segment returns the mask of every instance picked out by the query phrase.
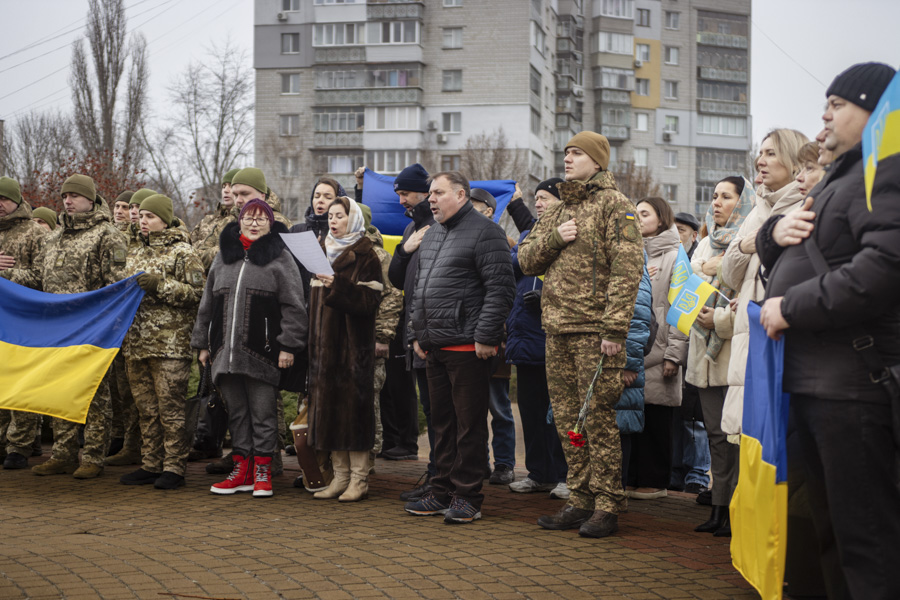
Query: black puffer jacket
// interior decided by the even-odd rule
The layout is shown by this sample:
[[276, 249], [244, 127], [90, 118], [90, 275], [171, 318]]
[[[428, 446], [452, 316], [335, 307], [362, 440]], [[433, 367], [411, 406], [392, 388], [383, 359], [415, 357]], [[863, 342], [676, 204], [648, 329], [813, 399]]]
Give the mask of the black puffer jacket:
[[417, 340], [422, 349], [426, 351], [456, 345], [478, 343], [497, 346], [503, 338], [504, 323], [511, 309], [515, 295], [515, 283], [507, 238], [501, 227], [479, 213], [467, 202], [446, 223], [434, 225], [425, 235], [418, 251], [419, 265], [410, 317], [410, 340]]
[[815, 199], [812, 209], [817, 214], [812, 236], [830, 268], [828, 274], [818, 275], [810, 260], [805, 243], [785, 248], [778, 247], [772, 239], [772, 230], [780, 217], [767, 219], [756, 239], [762, 265], [770, 269], [766, 291], [767, 298], [783, 296], [782, 314], [791, 327], [785, 331], [785, 391], [822, 398], [883, 402], [888, 399], [879, 385], [871, 382], [861, 355], [850, 346], [857, 333], [865, 331], [874, 337], [876, 347], [886, 365], [900, 364], [900, 181], [898, 162], [879, 164], [872, 197], [873, 211], [868, 211], [865, 192], [861, 145], [859, 144], [837, 159], [823, 180], [809, 194]]

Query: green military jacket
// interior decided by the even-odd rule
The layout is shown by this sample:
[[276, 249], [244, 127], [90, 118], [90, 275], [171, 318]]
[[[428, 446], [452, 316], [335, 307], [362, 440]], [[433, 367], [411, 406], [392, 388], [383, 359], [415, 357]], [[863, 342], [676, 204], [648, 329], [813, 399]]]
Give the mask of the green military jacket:
[[389, 344], [396, 335], [401, 313], [403, 309], [403, 293], [389, 282], [388, 272], [392, 257], [383, 247], [383, 239], [378, 229], [370, 226], [365, 235], [373, 242], [373, 248], [382, 265], [383, 286], [382, 297], [376, 316], [375, 326], [376, 330], [376, 343]]
[[144, 272], [161, 276], [157, 291], [145, 293], [133, 323], [126, 337], [122, 348], [128, 360], [141, 360], [149, 358], [192, 358], [190, 343], [195, 318], [205, 284], [203, 265], [190, 244], [188, 234], [173, 223], [172, 227], [160, 232], [150, 232], [148, 236], [138, 235], [138, 245], [131, 249], [128, 259], [128, 275]]
[[217, 227], [220, 221], [228, 219], [230, 212], [230, 208], [225, 206], [220, 202], [212, 213], [204, 216], [190, 234], [190, 242], [195, 248], [205, 240]]
[[0, 274], [14, 282], [36, 289], [51, 293], [64, 294], [78, 293], [97, 290], [125, 278], [126, 244], [121, 232], [112, 224], [108, 210], [96, 203], [89, 212], [70, 215], [63, 213], [56, 229], [45, 235], [41, 248], [31, 268], [13, 268]]
[[32, 220], [32, 210], [29, 204], [23, 201], [12, 213], [0, 219], [0, 252], [15, 259], [14, 268], [30, 269], [43, 243], [43, 239], [47, 233], [43, 228]]
[[[643, 244], [635, 209], [631, 201], [618, 191], [613, 174], [602, 170], [589, 181], [570, 181], [558, 184], [562, 201], [550, 207], [519, 246], [518, 260], [524, 274], [532, 276], [545, 275], [542, 296], [542, 323], [547, 334], [586, 333], [599, 333], [604, 340], [622, 344], [626, 339], [643, 270]], [[564, 243], [557, 227], [574, 218], [578, 234], [572, 243]]]

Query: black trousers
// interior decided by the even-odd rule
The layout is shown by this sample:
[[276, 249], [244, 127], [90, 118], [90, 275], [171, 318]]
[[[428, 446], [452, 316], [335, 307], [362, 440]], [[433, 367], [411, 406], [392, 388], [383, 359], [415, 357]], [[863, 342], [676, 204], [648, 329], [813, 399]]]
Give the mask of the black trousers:
[[529, 478], [540, 483], [556, 483], [565, 482], [568, 468], [556, 427], [552, 420], [548, 424], [547, 419], [550, 402], [545, 365], [523, 365], [516, 365], [517, 381], [517, 402], [521, 419], [525, 449], [525, 462]]
[[900, 598], [900, 481], [897, 474], [900, 451], [893, 443], [890, 406], [846, 400], [834, 400], [792, 395], [791, 409], [802, 449], [800, 456], [806, 475], [811, 513], [815, 527], [828, 597], [832, 599], [849, 599], [884, 600]]
[[644, 430], [640, 433], [630, 434], [630, 454], [626, 482], [628, 486], [666, 489], [670, 481], [672, 461], [672, 432], [676, 407], [645, 404], [644, 408], [645, 422]]
[[483, 500], [482, 488], [484, 475], [484, 466], [488, 460], [488, 428], [487, 417], [489, 401], [489, 385], [492, 361], [478, 359], [474, 351], [466, 352], [434, 350], [428, 353], [426, 366], [431, 408], [431, 422], [435, 437], [434, 458], [436, 473], [432, 480], [433, 492], [440, 502], [449, 502], [451, 496], [463, 497], [479, 508]]
[[418, 404], [413, 373], [406, 369], [406, 354], [398, 335], [390, 346], [389, 356], [385, 361], [386, 380], [380, 394], [380, 407], [384, 441], [383, 450], [400, 447], [413, 453], [418, 453]]

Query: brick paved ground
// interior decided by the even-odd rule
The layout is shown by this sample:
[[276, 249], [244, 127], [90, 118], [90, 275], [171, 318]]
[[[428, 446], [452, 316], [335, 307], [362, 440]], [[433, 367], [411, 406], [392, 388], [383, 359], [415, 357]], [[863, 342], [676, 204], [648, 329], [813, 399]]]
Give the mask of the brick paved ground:
[[483, 520], [471, 525], [445, 525], [441, 519], [406, 515], [396, 495], [412, 486], [426, 463], [378, 461], [369, 500], [354, 505], [314, 500], [307, 492], [290, 487], [297, 470], [294, 457], [286, 457], [286, 475], [275, 479], [274, 498], [214, 497], [207, 488], [220, 478], [205, 474], [202, 463], [190, 464], [187, 487], [171, 492], [119, 485], [117, 478], [135, 467], [109, 467], [100, 479], [79, 482], [70, 476], [35, 477], [28, 471], [0, 471], [0, 599], [176, 598], [257, 599], [280, 598], [604, 598], [756, 598], [730, 564], [727, 540], [692, 532], [693, 526], [706, 518], [708, 510], [681, 493], [658, 501], [632, 502], [631, 511], [620, 518], [620, 534], [604, 540], [585, 540], [573, 532], [549, 532], [534, 525], [538, 516], [555, 512], [560, 503], [543, 495], [512, 494], [505, 487], [487, 486]]

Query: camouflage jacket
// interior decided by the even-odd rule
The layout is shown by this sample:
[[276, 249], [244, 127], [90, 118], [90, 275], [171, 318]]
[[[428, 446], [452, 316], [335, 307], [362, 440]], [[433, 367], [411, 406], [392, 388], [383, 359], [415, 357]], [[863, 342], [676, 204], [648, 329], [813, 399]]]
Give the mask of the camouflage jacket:
[[269, 194], [266, 201], [273, 210], [276, 221], [280, 222], [286, 226], [289, 231], [293, 224], [288, 218], [283, 215], [282, 211], [282, 204], [280, 199], [275, 192], [269, 189]]
[[132, 254], [134, 250], [140, 247], [141, 243], [139, 239], [140, 233], [139, 225], [129, 221], [127, 222], [119, 222], [113, 224], [126, 240], [128, 257]]
[[383, 247], [383, 239], [379, 231], [371, 226], [366, 235], [373, 243], [373, 248], [381, 263], [384, 287], [381, 302], [378, 309], [375, 322], [376, 332], [376, 343], [389, 344], [396, 335], [398, 324], [403, 307], [403, 296], [402, 291], [392, 285], [388, 277], [388, 272], [392, 257]]
[[12, 213], [0, 219], [0, 252], [15, 259], [14, 268], [30, 269], [43, 243], [43, 239], [47, 232], [32, 220], [32, 210], [28, 202], [22, 202]]
[[[550, 207], [520, 244], [518, 254], [519, 264], [524, 274], [532, 276], [545, 275], [542, 297], [542, 323], [547, 334], [584, 333], [600, 333], [603, 339], [613, 342], [625, 343], [643, 270], [643, 244], [634, 206], [631, 201], [618, 191], [613, 175], [607, 171], [602, 171], [588, 181], [571, 181], [558, 184], [562, 202]], [[557, 229], [559, 225], [574, 218], [577, 226], [577, 238], [568, 245], [563, 241]]]
[[157, 291], [146, 293], [125, 339], [122, 349], [129, 360], [141, 360], [149, 358], [191, 358], [192, 352], [190, 341], [196, 314], [205, 284], [203, 266], [190, 244], [188, 234], [176, 226], [159, 232], [152, 232], [146, 237], [141, 234], [138, 238], [139, 246], [130, 250], [127, 269], [128, 275], [144, 272], [160, 275], [161, 279]]
[[63, 213], [58, 227], [44, 237], [42, 246], [31, 268], [16, 268], [4, 271], [0, 275], [20, 284], [50, 293], [69, 294], [96, 290], [125, 278], [126, 244], [121, 232], [116, 229], [107, 210], [95, 205], [90, 212], [71, 215]]
[[212, 213], [204, 216], [200, 222], [193, 230], [190, 235], [190, 242], [195, 248], [209, 236], [218, 226], [220, 221], [226, 220], [230, 214], [230, 207], [226, 207], [220, 202]]

